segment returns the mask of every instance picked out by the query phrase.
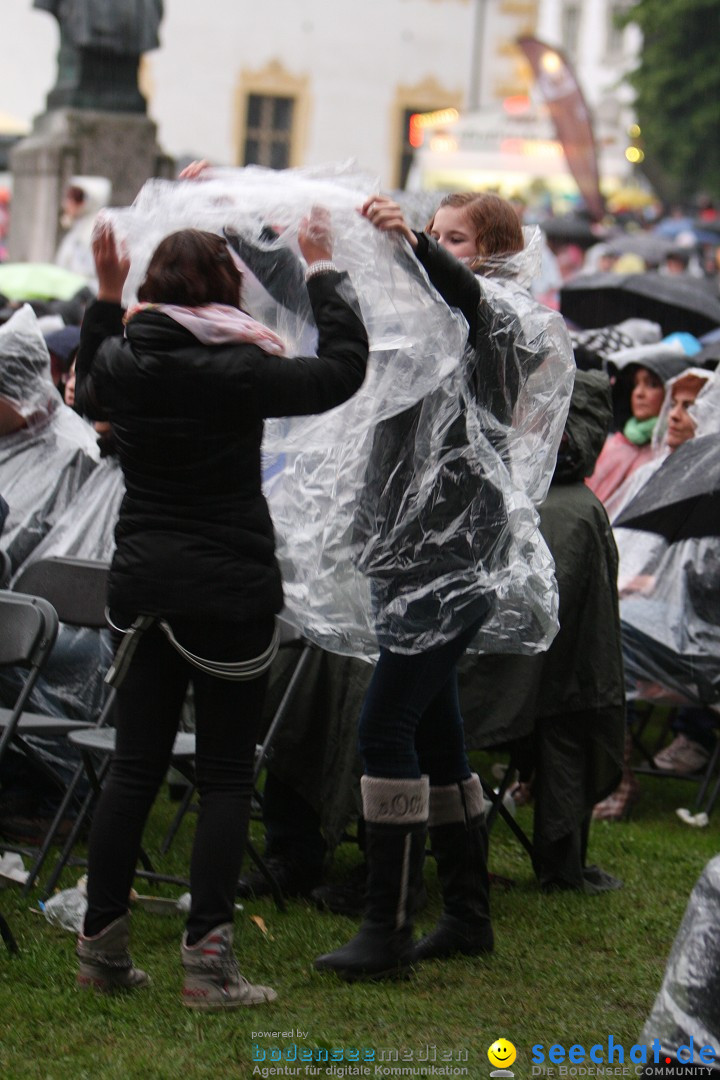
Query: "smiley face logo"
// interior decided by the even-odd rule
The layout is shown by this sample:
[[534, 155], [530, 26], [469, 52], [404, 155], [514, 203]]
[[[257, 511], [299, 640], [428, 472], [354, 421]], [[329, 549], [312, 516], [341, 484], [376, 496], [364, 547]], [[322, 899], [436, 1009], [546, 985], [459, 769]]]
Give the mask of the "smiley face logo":
[[499, 1038], [488, 1048], [488, 1058], [490, 1062], [494, 1067], [502, 1069], [509, 1068], [514, 1062], [516, 1058], [516, 1050], [513, 1044], [506, 1039]]

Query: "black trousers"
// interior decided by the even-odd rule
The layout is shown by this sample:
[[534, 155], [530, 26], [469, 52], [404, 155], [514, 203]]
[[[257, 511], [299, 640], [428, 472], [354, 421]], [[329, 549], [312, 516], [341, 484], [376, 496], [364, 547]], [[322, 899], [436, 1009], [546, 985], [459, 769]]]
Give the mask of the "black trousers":
[[[233, 920], [235, 893], [247, 834], [255, 751], [268, 675], [237, 682], [216, 678], [196, 669], [180, 656], [156, 623], [143, 633], [118, 692], [117, 746], [93, 821], [88, 852], [88, 907], [84, 932], [91, 937], [126, 912], [145, 823], [168, 767], [180, 713], [189, 681], [193, 682], [196, 714], [196, 779], [200, 806], [190, 866], [192, 902], [187, 924], [188, 942], [192, 945], [216, 926]], [[252, 623], [226, 623], [173, 620], [173, 633], [186, 650], [210, 660], [237, 661], [253, 658], [268, 648], [275, 622], [271, 616]]]

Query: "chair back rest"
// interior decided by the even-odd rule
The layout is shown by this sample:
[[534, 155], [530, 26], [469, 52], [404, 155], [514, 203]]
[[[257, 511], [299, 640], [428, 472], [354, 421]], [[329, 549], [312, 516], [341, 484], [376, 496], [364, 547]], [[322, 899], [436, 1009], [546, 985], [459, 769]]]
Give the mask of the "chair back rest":
[[0, 588], [3, 589], [7, 587], [12, 571], [12, 564], [9, 555], [5, 551], [0, 549]]
[[20, 665], [28, 667], [40, 667], [52, 648], [58, 632], [58, 617], [52, 605], [46, 599], [2, 590], [0, 594], [0, 665]]
[[62, 622], [72, 626], [101, 629], [107, 626], [105, 615], [108, 565], [101, 562], [65, 557], [53, 557], [39, 560], [22, 569], [13, 583], [12, 589], [44, 598], [52, 604]]

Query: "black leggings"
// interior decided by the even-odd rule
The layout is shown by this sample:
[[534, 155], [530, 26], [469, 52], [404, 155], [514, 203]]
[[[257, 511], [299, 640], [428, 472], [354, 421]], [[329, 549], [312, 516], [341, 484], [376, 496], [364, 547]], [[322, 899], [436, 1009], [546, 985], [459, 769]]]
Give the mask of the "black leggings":
[[[190, 867], [192, 901], [187, 926], [189, 944], [193, 944], [213, 928], [233, 919], [235, 894], [247, 833], [255, 753], [268, 674], [249, 681], [222, 680], [198, 670], [182, 658], [155, 623], [142, 635], [118, 692], [116, 751], [95, 813], [89, 842], [88, 901], [84, 932], [91, 937], [126, 912], [145, 823], [168, 767], [180, 712], [189, 681], [193, 682], [196, 718], [196, 779], [200, 805]], [[245, 624], [173, 620], [173, 632], [187, 650], [211, 660], [238, 661], [256, 657], [268, 647], [275, 623], [272, 617]]]

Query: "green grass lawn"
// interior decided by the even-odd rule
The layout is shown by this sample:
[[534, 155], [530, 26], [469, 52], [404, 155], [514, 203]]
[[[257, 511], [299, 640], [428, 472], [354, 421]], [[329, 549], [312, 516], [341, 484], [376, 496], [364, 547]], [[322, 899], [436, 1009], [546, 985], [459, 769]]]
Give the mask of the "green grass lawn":
[[[623, 890], [594, 897], [571, 894], [540, 895], [527, 857], [501, 821], [491, 836], [491, 869], [516, 881], [513, 888], [493, 890], [497, 950], [490, 959], [426, 963], [408, 983], [349, 986], [312, 970], [313, 957], [347, 940], [354, 930], [353, 921], [320, 913], [303, 902], [290, 902], [287, 914], [278, 913], [271, 902], [249, 902], [236, 919], [236, 949], [247, 977], [273, 985], [280, 996], [274, 1005], [224, 1014], [194, 1015], [180, 1005], [181, 972], [178, 951], [183, 919], [136, 911], [133, 917], [134, 959], [152, 974], [152, 987], [135, 995], [109, 999], [75, 991], [73, 936], [49, 925], [13, 888], [0, 893], [0, 908], [10, 921], [22, 951], [12, 958], [0, 947], [0, 1077], [22, 1080], [95, 1080], [99, 1078], [246, 1078], [273, 1067], [271, 1047], [365, 1048], [399, 1053], [392, 1067], [416, 1070], [402, 1073], [347, 1072], [343, 1075], [423, 1075], [422, 1054], [441, 1069], [443, 1053], [453, 1052], [470, 1077], [488, 1077], [487, 1047], [500, 1037], [513, 1041], [519, 1054], [513, 1069], [518, 1080], [532, 1075], [530, 1054], [533, 1044], [607, 1044], [609, 1034], [628, 1048], [635, 1042], [661, 982], [666, 958], [692, 887], [707, 861], [720, 849], [720, 813], [706, 829], [691, 829], [678, 821], [674, 807], [691, 804], [695, 785], [642, 777], [643, 796], [629, 823], [596, 823], [591, 834], [590, 859], [626, 881]], [[161, 868], [169, 873], [184, 872], [194, 822], [189, 816]], [[162, 796], [149, 826], [148, 849], [154, 850], [174, 808]], [[427, 862], [430, 903], [418, 920], [420, 930], [432, 925], [440, 902], [431, 859]], [[353, 845], [342, 845], [333, 872], [339, 874], [360, 857]], [[275, 1076], [324, 1075], [287, 1062]], [[255, 1045], [266, 1052], [265, 1062], [253, 1061]], [[518, 817], [529, 828], [532, 810], [524, 809]], [[67, 871], [63, 885], [72, 884], [80, 871]], [[156, 891], [175, 896], [180, 890], [166, 885]], [[266, 934], [250, 917], [254, 914], [264, 919]], [[293, 1035], [262, 1037], [256, 1033], [274, 1031]]]

